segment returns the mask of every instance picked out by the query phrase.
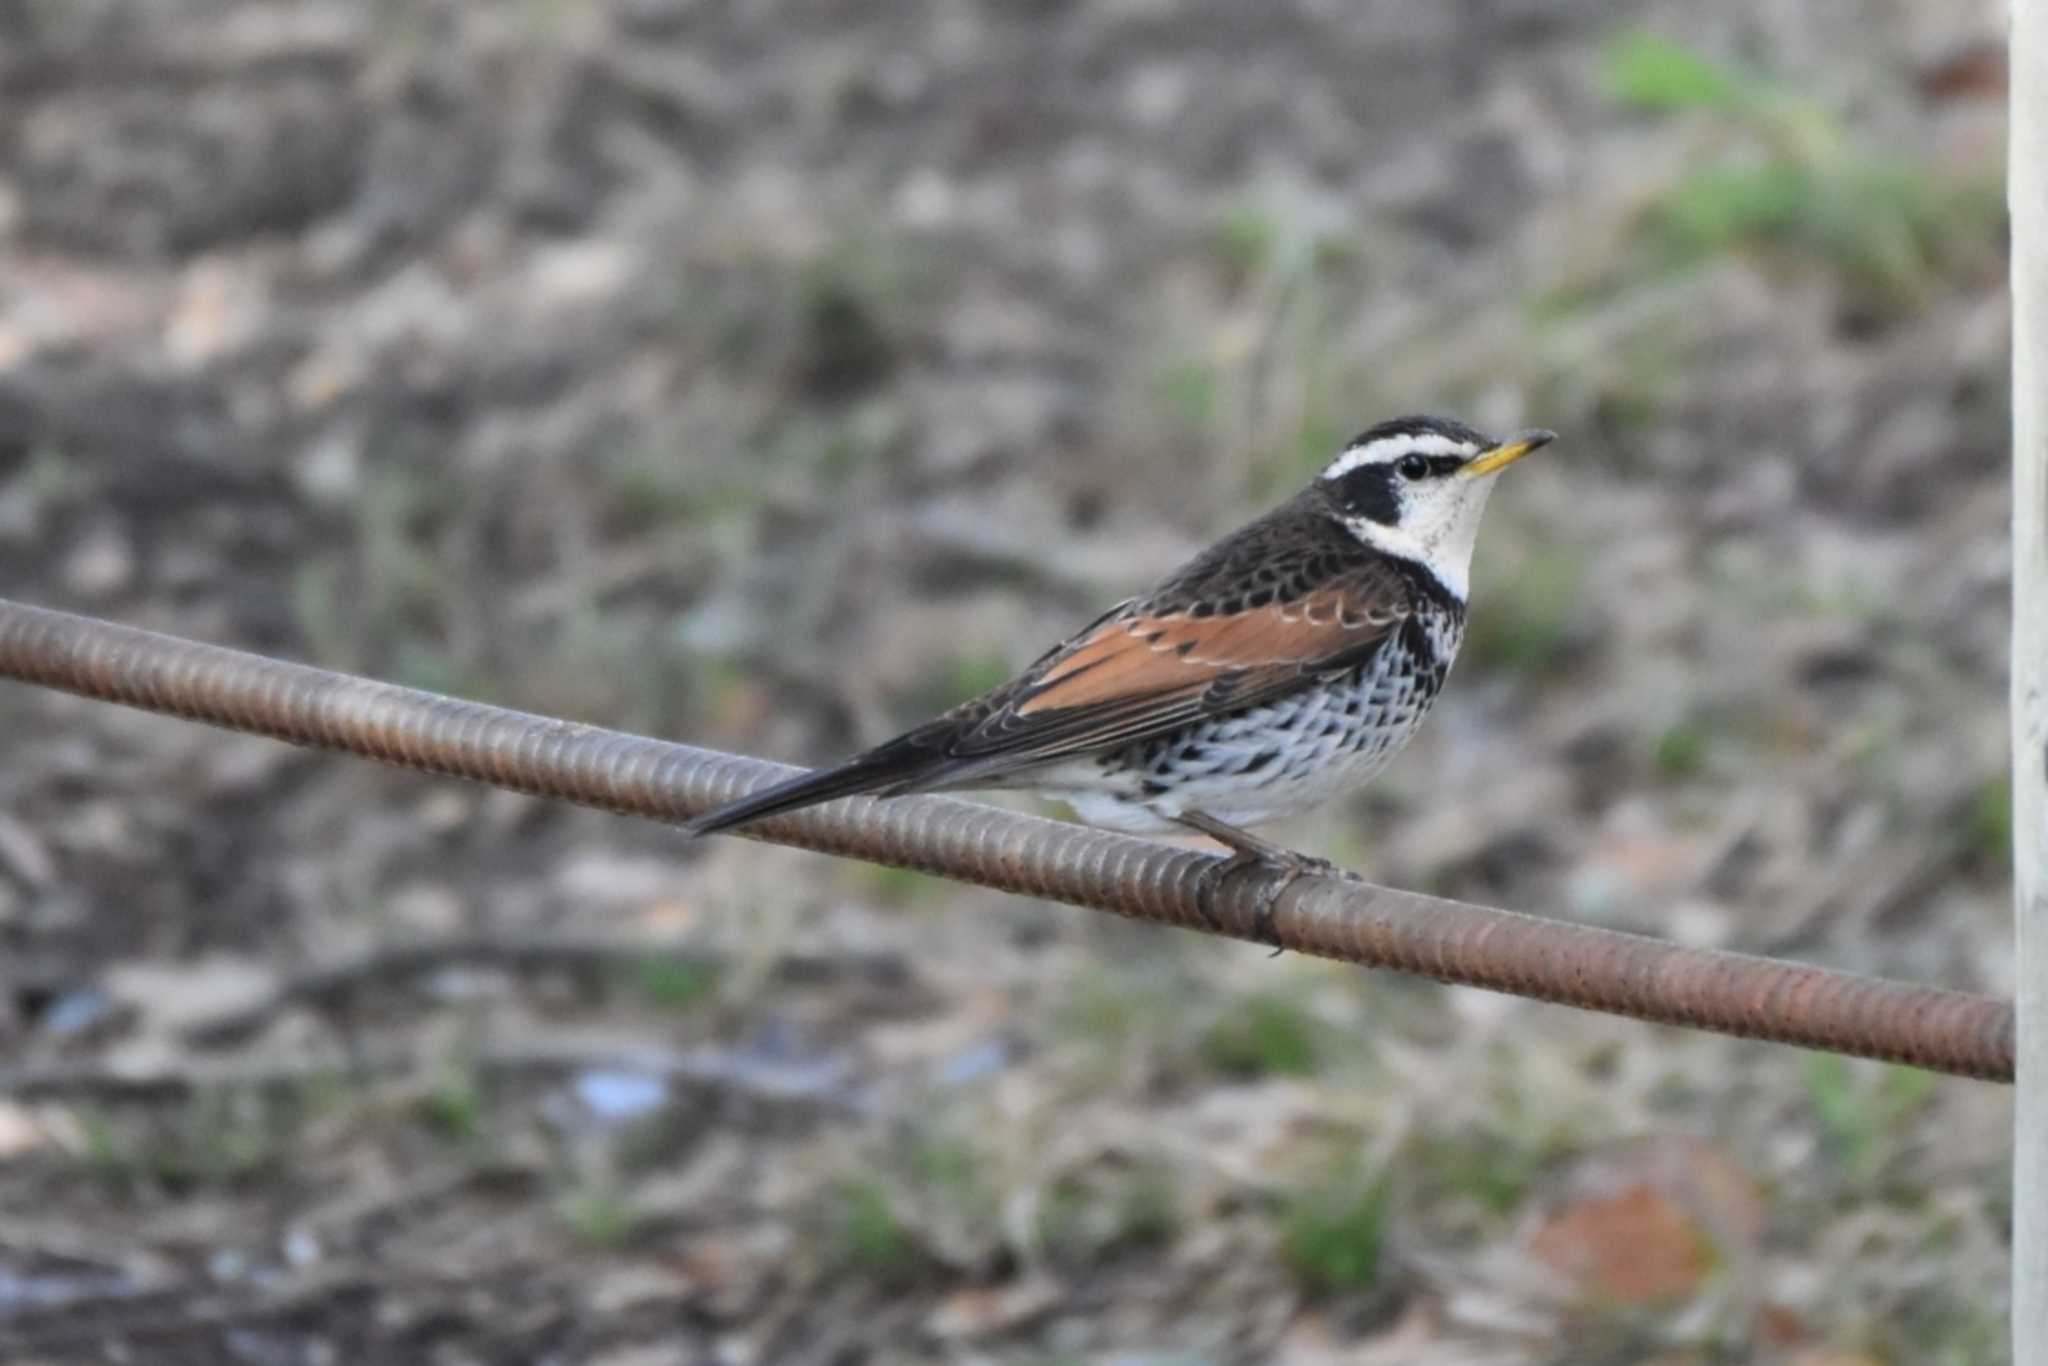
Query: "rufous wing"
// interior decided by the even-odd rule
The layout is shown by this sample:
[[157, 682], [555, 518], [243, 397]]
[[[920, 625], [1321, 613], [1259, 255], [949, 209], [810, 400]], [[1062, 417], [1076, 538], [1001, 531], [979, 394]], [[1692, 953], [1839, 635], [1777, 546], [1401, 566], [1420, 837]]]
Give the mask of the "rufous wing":
[[1233, 612], [1197, 616], [1192, 609], [1152, 610], [1142, 601], [1112, 614], [1043, 660], [1013, 685], [1007, 699], [946, 746], [955, 757], [1013, 755], [1021, 766], [1147, 738], [1201, 718], [1270, 700], [1327, 673], [1352, 668], [1379, 646], [1407, 611], [1362, 592], [1363, 585], [1334, 585], [1297, 599]]

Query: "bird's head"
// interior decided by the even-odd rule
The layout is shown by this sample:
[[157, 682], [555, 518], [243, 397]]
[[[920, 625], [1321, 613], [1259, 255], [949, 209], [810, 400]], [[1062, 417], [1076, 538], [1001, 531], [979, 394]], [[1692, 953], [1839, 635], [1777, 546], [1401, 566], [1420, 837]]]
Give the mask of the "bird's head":
[[1424, 564], [1455, 597], [1465, 599], [1476, 532], [1496, 475], [1520, 458], [1555, 439], [1555, 434], [1539, 428], [1497, 441], [1453, 419], [1413, 415], [1378, 424], [1351, 440], [1315, 481], [1310, 494], [1358, 540], [1382, 552]]

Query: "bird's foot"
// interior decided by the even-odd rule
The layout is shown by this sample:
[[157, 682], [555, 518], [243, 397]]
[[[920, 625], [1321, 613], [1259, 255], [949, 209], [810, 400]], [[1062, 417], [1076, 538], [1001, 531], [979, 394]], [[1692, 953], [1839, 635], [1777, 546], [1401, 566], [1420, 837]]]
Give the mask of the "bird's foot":
[[1261, 867], [1281, 874], [1260, 893], [1254, 915], [1254, 934], [1258, 941], [1272, 945], [1276, 956], [1286, 948], [1278, 936], [1274, 913], [1280, 897], [1294, 882], [1305, 876], [1344, 876], [1343, 871], [1327, 859], [1305, 855], [1199, 813], [1187, 813], [1182, 821], [1228, 845], [1233, 851], [1230, 857], [1208, 871], [1197, 892], [1197, 908], [1211, 928], [1219, 931], [1225, 928], [1216, 912], [1216, 900], [1232, 877]]

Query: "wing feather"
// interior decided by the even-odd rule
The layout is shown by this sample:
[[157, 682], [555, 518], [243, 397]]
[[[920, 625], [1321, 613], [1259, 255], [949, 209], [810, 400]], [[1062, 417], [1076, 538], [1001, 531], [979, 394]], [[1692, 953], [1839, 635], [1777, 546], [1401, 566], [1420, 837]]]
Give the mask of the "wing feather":
[[1326, 675], [1348, 671], [1376, 651], [1411, 610], [1404, 597], [1387, 594], [1385, 582], [1368, 573], [1326, 586], [1299, 598], [1228, 613], [1196, 615], [1193, 607], [1154, 608], [1143, 602], [1129, 603], [1045, 658], [999, 694], [984, 701], [980, 719], [949, 734], [944, 748], [962, 764], [959, 774], [978, 778], [1135, 742], [1199, 720], [1274, 699]]

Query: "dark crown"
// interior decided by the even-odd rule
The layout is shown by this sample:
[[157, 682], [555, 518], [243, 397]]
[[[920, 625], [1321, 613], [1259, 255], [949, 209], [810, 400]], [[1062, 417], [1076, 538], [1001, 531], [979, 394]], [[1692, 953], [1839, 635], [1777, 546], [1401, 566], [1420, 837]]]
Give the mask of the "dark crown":
[[1496, 444], [1492, 438], [1453, 418], [1431, 415], [1408, 415], [1387, 420], [1367, 429], [1345, 444], [1344, 450], [1352, 450], [1390, 438], [1436, 435], [1471, 444], [1477, 449], [1486, 449]]

